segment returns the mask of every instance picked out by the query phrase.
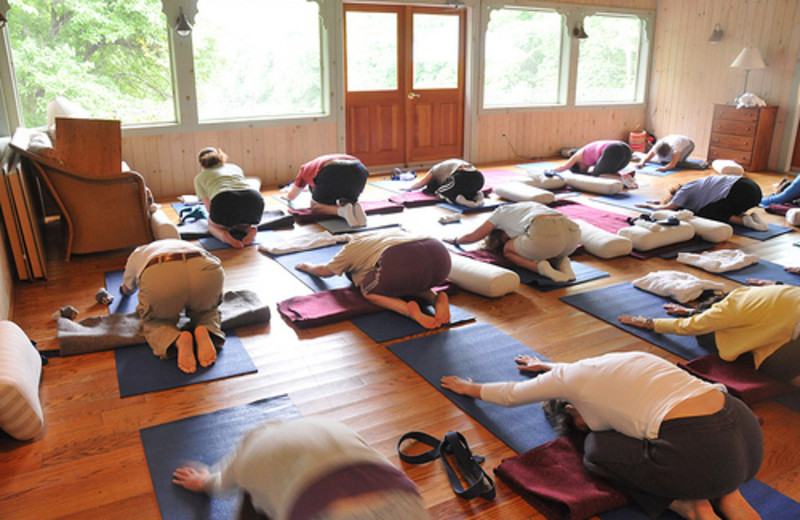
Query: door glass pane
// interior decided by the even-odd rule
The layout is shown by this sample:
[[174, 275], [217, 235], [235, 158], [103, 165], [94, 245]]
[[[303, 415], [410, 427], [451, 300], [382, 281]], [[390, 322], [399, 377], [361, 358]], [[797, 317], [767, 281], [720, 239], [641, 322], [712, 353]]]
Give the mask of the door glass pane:
[[557, 104], [559, 99], [559, 82], [561, 67], [562, 16], [553, 10], [503, 9], [492, 10], [486, 34], [484, 74], [484, 107], [495, 107], [549, 105]]
[[347, 11], [346, 15], [347, 91], [358, 91], [398, 90], [398, 71], [397, 58], [398, 54], [397, 13], [378, 13]]
[[301, 0], [200, 0], [192, 37], [198, 101], [198, 116], [201, 121], [260, 118], [323, 113], [323, 107], [319, 4]]
[[459, 42], [459, 35], [460, 21], [458, 16], [448, 15], [414, 14], [413, 19], [413, 89], [435, 89], [458, 88]]
[[584, 27], [589, 37], [580, 41], [576, 90], [576, 104], [619, 102], [636, 102], [642, 22], [639, 18], [631, 16], [596, 15], [585, 18]]

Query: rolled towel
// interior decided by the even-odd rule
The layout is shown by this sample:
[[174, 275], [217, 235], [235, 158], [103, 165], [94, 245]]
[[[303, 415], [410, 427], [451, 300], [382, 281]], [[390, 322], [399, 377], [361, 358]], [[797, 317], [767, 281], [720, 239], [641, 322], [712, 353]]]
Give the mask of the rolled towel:
[[748, 254], [740, 250], [726, 249], [701, 253], [679, 253], [677, 259], [678, 262], [697, 267], [707, 271], [716, 273], [737, 270], [759, 262], [758, 255]]

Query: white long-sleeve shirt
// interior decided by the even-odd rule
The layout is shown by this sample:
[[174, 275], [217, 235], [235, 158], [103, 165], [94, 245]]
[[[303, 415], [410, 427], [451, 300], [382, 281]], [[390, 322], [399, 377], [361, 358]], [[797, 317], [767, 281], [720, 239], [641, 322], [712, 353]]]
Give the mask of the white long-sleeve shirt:
[[712, 385], [693, 376], [673, 364], [654, 355], [642, 352], [625, 352], [608, 354], [571, 363], [558, 363], [549, 371], [523, 382], [488, 383], [482, 385], [480, 396], [482, 400], [505, 406], [516, 406], [554, 399], [564, 399], [574, 406], [592, 431], [614, 430], [631, 437], [653, 439], [658, 437], [659, 429], [665, 415], [677, 405], [685, 400], [713, 390], [724, 391], [724, 385]]

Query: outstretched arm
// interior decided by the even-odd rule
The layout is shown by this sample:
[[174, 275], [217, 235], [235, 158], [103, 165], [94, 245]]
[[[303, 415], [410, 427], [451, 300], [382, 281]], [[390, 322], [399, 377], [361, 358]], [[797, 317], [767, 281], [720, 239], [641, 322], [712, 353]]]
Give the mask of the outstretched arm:
[[670, 203], [661, 203], [657, 201], [650, 201], [642, 203], [636, 203], [635, 206], [640, 207], [647, 208], [655, 210], [676, 210], [681, 209], [677, 205]]
[[410, 186], [405, 189], [409, 191], [419, 188], [427, 186], [427, 185], [433, 177], [430, 171], [416, 181]]
[[198, 492], [206, 492], [205, 485], [210, 473], [207, 468], [201, 465], [191, 465], [177, 468], [173, 474], [173, 478], [172, 482], [191, 491]]
[[655, 148], [651, 148], [651, 149], [636, 165], [637, 168], [641, 168], [645, 166], [648, 161], [655, 155]]
[[326, 265], [306, 263], [295, 264], [295, 269], [317, 276], [322, 277], [329, 277], [337, 275]]
[[471, 232], [460, 237], [453, 239], [452, 242], [457, 245], [477, 242], [487, 236], [495, 227], [491, 221], [487, 220], [480, 226]]
[[674, 169], [677, 165], [681, 156], [673, 151], [672, 158], [668, 164], [661, 166], [655, 170], [663, 172]]
[[557, 167], [553, 168], [553, 171], [558, 172], [564, 171], [570, 169], [579, 162], [582, 157], [583, 148], [582, 148], [574, 154], [566, 161]]
[[473, 382], [471, 379], [464, 379], [457, 376], [445, 376], [441, 378], [441, 384], [443, 388], [450, 390], [458, 394], [464, 395], [478, 399], [480, 399], [481, 389], [481, 385]]

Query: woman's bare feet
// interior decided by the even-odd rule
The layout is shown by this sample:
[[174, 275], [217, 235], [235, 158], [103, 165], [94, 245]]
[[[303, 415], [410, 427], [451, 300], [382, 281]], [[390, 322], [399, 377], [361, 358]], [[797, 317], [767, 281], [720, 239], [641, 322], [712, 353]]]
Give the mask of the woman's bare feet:
[[409, 317], [416, 321], [426, 329], [434, 329], [438, 327], [437, 319], [422, 312], [417, 302], [413, 301], [406, 302]]
[[194, 341], [191, 333], [187, 331], [182, 331], [175, 343], [178, 351], [178, 366], [180, 370], [186, 373], [194, 373], [196, 370], [197, 361], [194, 352]]
[[245, 246], [249, 245], [253, 243], [256, 237], [258, 230], [256, 226], [250, 226], [247, 234], [243, 239], [242, 237], [241, 243]]
[[669, 509], [687, 520], [722, 520], [715, 512], [711, 503], [707, 500], [675, 500], [670, 504]]
[[734, 492], [724, 496], [715, 501], [717, 508], [726, 520], [758, 520], [762, 517], [752, 507], [741, 494], [738, 490]]
[[444, 325], [449, 323], [451, 318], [449, 303], [449, 298], [445, 292], [441, 292], [437, 294], [434, 306], [435, 310], [435, 318], [439, 326]]
[[203, 326], [197, 326], [194, 335], [197, 345], [197, 357], [199, 362], [202, 367], [207, 367], [215, 363], [217, 355], [216, 349], [210, 337], [208, 330]]

